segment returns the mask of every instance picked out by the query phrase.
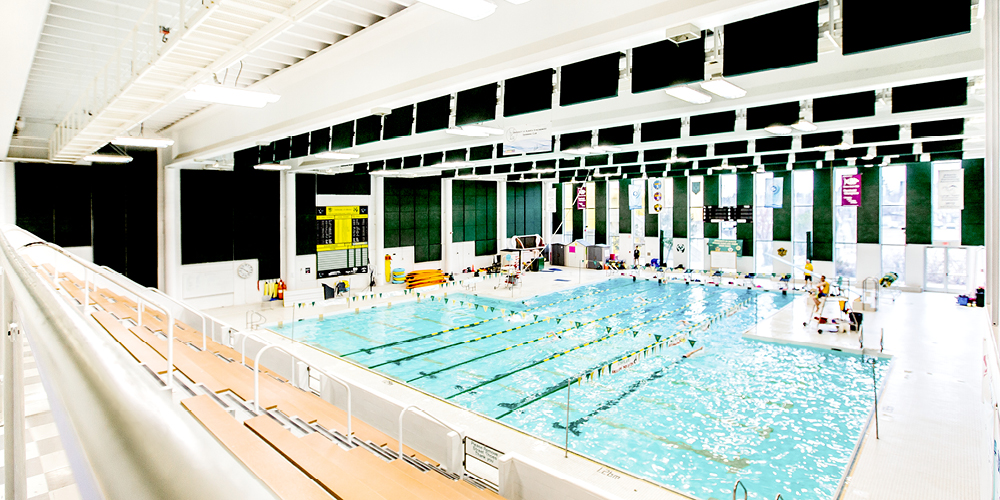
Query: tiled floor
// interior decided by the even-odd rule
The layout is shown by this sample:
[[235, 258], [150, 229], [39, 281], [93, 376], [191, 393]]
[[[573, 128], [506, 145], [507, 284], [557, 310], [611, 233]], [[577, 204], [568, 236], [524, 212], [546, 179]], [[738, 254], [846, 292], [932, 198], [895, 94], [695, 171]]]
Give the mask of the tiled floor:
[[[37, 371], [35, 360], [25, 344], [24, 370], [25, 392], [25, 437], [27, 485], [27, 499], [32, 500], [77, 500], [81, 497], [77, 488], [50, 409], [47, 397]], [[3, 484], [4, 479], [2, 462], [0, 464], [0, 499], [4, 497]], [[0, 425], [0, 437], [6, 429]], [[0, 438], [0, 453], [3, 449], [3, 440]]]

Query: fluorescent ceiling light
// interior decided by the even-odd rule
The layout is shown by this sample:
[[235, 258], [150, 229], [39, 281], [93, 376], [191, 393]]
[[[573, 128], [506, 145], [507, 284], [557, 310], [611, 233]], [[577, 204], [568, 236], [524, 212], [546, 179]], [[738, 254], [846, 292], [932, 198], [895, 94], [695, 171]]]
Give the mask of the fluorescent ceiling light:
[[497, 6], [493, 3], [487, 0], [419, 0], [423, 3], [454, 14], [473, 20], [479, 20], [489, 16], [494, 12]]
[[163, 148], [173, 145], [174, 141], [170, 139], [158, 137], [128, 136], [119, 136], [110, 142], [115, 145], [124, 146], [144, 147]]
[[214, 103], [260, 108], [265, 106], [266, 104], [276, 102], [280, 99], [279, 95], [242, 89], [231, 87], [226, 87], [219, 85], [200, 84], [184, 94], [185, 98], [193, 100]]
[[323, 152], [315, 155], [315, 157], [325, 159], [346, 160], [351, 159], [355, 159], [361, 157], [357, 154], [346, 153], [340, 152]]
[[474, 130], [469, 130], [462, 128], [450, 128], [446, 130], [446, 133], [454, 135], [472, 137], [489, 137], [490, 133], [486, 132]]
[[812, 132], [818, 129], [816, 125], [807, 120], [801, 119], [790, 126], [796, 129], [803, 132]]
[[765, 128], [766, 131], [776, 135], [786, 135], [791, 134], [792, 128], [788, 126], [776, 124], [775, 125], [771, 125]]
[[704, 104], [712, 101], [711, 96], [702, 92], [696, 90], [687, 86], [679, 86], [665, 89], [665, 93], [671, 96], [693, 104]]
[[740, 98], [746, 95], [747, 91], [721, 78], [714, 78], [699, 84], [705, 90], [724, 98], [731, 99]]
[[460, 127], [463, 130], [468, 131], [488, 134], [493, 135], [503, 135], [504, 131], [502, 128], [482, 125], [464, 125]]
[[259, 164], [254, 166], [254, 169], [258, 170], [273, 171], [289, 170], [292, 167], [289, 165], [278, 164], [272, 163], [266, 163], [264, 164]]
[[127, 155], [105, 154], [92, 154], [84, 157], [83, 160], [86, 161], [101, 163], [128, 163], [134, 159]]

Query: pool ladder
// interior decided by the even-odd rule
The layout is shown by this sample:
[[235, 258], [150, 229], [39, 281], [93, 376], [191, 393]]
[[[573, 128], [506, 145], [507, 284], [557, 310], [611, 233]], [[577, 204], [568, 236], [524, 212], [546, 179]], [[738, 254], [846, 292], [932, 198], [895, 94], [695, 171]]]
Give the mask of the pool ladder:
[[[742, 488], [744, 495], [744, 500], [747, 500], [748, 496], [747, 490], [739, 479], [733, 486], [733, 500], [736, 500], [738, 488]], [[778, 493], [775, 498], [775, 500], [784, 500], [782, 494]]]

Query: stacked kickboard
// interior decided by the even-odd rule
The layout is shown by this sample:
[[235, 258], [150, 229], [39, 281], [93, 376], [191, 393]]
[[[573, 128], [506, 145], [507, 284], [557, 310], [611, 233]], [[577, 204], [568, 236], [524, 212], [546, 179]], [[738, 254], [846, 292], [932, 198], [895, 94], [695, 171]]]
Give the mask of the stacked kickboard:
[[407, 289], [411, 289], [439, 284], [447, 282], [447, 276], [440, 270], [425, 270], [423, 271], [415, 271], [407, 274], [405, 280]]
[[403, 284], [405, 281], [405, 275], [406, 277], [405, 269], [401, 268], [393, 268], [391, 274], [391, 284]]

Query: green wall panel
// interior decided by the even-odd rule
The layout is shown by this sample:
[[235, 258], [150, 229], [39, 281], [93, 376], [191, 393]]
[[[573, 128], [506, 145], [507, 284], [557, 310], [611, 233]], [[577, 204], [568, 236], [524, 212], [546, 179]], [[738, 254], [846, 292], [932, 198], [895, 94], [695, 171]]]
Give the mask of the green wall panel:
[[607, 217], [607, 206], [608, 190], [607, 181], [596, 181], [595, 186], [595, 244], [608, 244]]
[[687, 238], [688, 234], [688, 177], [674, 177], [673, 182], [673, 238]]
[[913, 163], [907, 164], [906, 185], [906, 244], [932, 244], [932, 217], [931, 182], [933, 169], [931, 163]]
[[774, 241], [790, 241], [792, 238], [792, 195], [791, 172], [786, 171], [782, 172], [773, 172], [774, 182], [780, 182], [782, 187], [782, 208], [776, 208], [772, 209], [773, 222], [772, 233], [772, 237]]
[[556, 194], [556, 198], [555, 211], [552, 216], [553, 217], [552, 228], [554, 234], [563, 234], [562, 228], [559, 227], [563, 222], [563, 184], [558, 183], [555, 184]]
[[[753, 174], [748, 173], [744, 174], [737, 174], [737, 205], [752, 205], [754, 200], [753, 183]], [[743, 251], [742, 255], [746, 257], [753, 256], [754, 246], [754, 227], [752, 222], [750, 223], [738, 223], [736, 229], [737, 239], [742, 240]]]
[[622, 179], [618, 181], [619, 191], [619, 234], [631, 234], [631, 210], [629, 209], [628, 188], [630, 181], [629, 179]]
[[[704, 176], [704, 206], [717, 206], [719, 203], [719, 176]], [[704, 223], [704, 236], [707, 238], [718, 238], [720, 230], [719, 223]]]
[[577, 208], [576, 198], [578, 189], [582, 184], [571, 184], [571, 199], [574, 200], [571, 207], [573, 220], [572, 236], [573, 240], [579, 240], [583, 239], [584, 231], [584, 211]]
[[440, 260], [442, 243], [441, 236], [441, 181], [439, 177], [414, 179], [386, 178], [384, 186], [385, 197], [384, 204], [384, 217], [385, 223], [384, 240], [386, 248], [414, 246], [414, 262], [424, 262]]
[[833, 261], [833, 169], [826, 168], [815, 170], [814, 175], [813, 222], [813, 249], [812, 260], [823, 261]]
[[452, 223], [453, 241], [458, 242], [475, 241], [475, 255], [488, 255], [497, 253], [497, 221], [496, 217], [497, 207], [497, 183], [492, 181], [452, 181]]
[[507, 237], [519, 235], [541, 234], [542, 200], [541, 192], [542, 188], [541, 183], [519, 184], [512, 183], [507, 185], [507, 206], [506, 210], [507, 230]]
[[880, 244], [880, 228], [881, 224], [880, 213], [880, 168], [876, 167], [860, 168], [861, 178], [861, 204], [858, 208], [857, 231], [857, 243], [870, 244]]
[[963, 161], [964, 175], [964, 208], [962, 212], [962, 245], [975, 246], [981, 246], [985, 244], [985, 207], [984, 190], [985, 186], [984, 169], [984, 162], [980, 159]]

